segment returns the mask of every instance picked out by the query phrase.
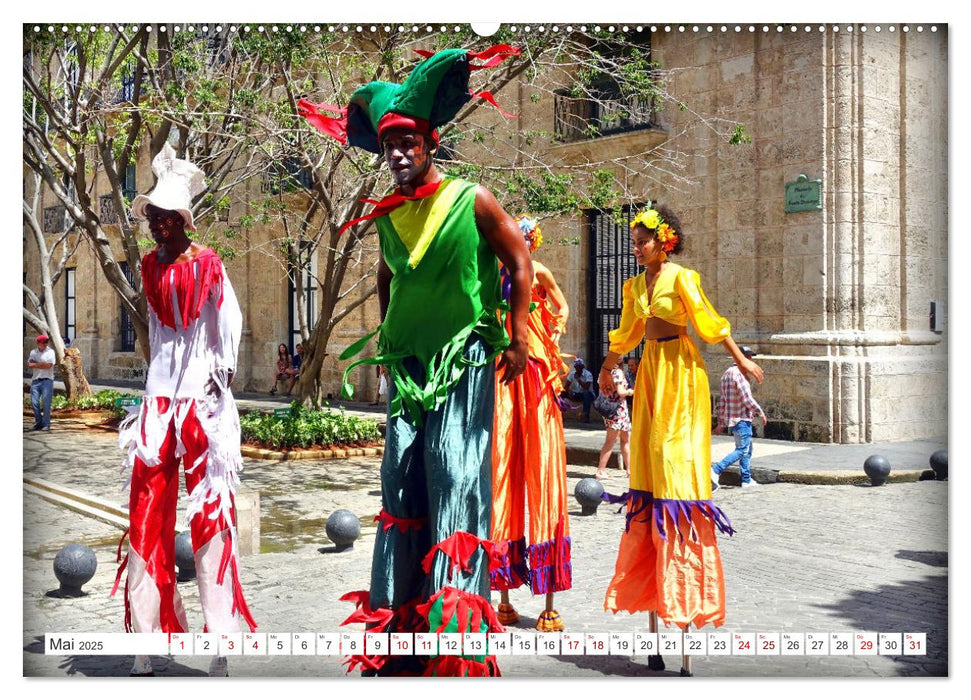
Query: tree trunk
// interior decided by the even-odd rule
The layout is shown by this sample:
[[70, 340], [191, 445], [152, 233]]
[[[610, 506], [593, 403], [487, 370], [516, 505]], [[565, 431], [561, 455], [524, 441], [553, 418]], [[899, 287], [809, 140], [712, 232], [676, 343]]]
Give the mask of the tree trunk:
[[65, 385], [67, 399], [72, 402], [83, 396], [90, 396], [92, 392], [84, 374], [80, 351], [76, 348], [66, 348], [62, 361], [57, 365]]

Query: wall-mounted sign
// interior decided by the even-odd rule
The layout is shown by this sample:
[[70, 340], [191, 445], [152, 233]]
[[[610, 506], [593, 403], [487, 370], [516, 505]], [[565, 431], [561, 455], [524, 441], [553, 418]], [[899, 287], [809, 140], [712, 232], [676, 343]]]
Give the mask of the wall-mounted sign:
[[785, 212], [789, 213], [822, 210], [822, 180], [810, 180], [805, 174], [799, 174], [795, 182], [786, 182], [785, 187]]

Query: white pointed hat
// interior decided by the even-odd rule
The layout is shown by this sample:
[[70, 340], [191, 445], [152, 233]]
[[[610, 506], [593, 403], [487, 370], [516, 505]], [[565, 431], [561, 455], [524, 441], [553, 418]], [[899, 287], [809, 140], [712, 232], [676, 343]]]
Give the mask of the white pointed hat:
[[176, 158], [175, 151], [169, 143], [165, 143], [164, 147], [152, 161], [152, 169], [157, 179], [156, 187], [148, 194], [137, 195], [131, 203], [131, 215], [137, 219], [147, 219], [146, 205], [150, 204], [162, 209], [177, 211], [185, 218], [187, 228], [195, 230], [191, 205], [192, 199], [205, 189], [204, 174], [199, 168], [189, 161]]

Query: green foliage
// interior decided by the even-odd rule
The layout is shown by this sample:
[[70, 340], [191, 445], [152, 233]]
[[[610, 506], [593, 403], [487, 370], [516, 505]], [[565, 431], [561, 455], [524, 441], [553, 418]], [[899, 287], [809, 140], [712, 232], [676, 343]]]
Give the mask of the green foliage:
[[379, 442], [382, 437], [375, 420], [360, 418], [327, 408], [319, 410], [308, 409], [295, 400], [291, 405], [289, 415], [284, 417], [253, 411], [244, 414], [240, 419], [243, 441], [271, 449], [305, 448], [317, 445], [348, 445]]
[[[105, 389], [89, 396], [83, 396], [70, 403], [63, 394], [55, 394], [52, 398], [51, 409], [55, 411], [68, 409], [75, 410], [115, 410], [115, 400], [122, 397], [134, 398], [133, 394], [120, 392], [112, 389]], [[24, 402], [25, 408], [30, 406], [30, 397], [25, 395]]]
[[733, 146], [743, 144], [748, 144], [752, 142], [751, 136], [746, 131], [745, 125], [740, 124], [736, 124], [729, 139], [729, 144]]
[[621, 192], [614, 187], [616, 179], [613, 171], [605, 169], [601, 169], [593, 172], [593, 182], [591, 185], [588, 196], [584, 202], [584, 208], [589, 208], [601, 210], [610, 209], [621, 195]]
[[581, 205], [581, 200], [574, 192], [572, 175], [545, 172], [537, 179], [523, 172], [515, 172], [503, 182], [506, 193], [519, 201], [523, 209], [538, 215], [553, 215], [577, 210]]

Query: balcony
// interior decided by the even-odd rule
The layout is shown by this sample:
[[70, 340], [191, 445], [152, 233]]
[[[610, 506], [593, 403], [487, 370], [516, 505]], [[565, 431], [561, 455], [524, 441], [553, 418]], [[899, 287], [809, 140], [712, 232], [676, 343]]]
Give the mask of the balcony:
[[264, 173], [261, 182], [261, 192], [276, 195], [283, 193], [292, 193], [301, 189], [308, 190], [313, 188], [313, 176], [309, 169], [304, 166], [300, 158], [292, 157], [284, 157], [281, 162], [272, 162]]
[[562, 143], [572, 143], [601, 137], [657, 127], [656, 106], [654, 99], [633, 95], [624, 95], [616, 84], [611, 81], [603, 81], [589, 87], [582, 97], [573, 97], [568, 90], [558, 90], [554, 95], [554, 132], [556, 140]]

